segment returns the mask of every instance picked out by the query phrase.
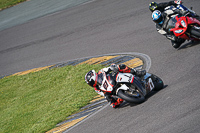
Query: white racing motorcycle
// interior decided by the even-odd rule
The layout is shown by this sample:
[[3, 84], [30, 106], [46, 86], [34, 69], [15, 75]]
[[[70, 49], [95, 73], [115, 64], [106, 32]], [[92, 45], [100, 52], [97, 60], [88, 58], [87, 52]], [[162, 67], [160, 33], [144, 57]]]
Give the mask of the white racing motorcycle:
[[107, 74], [104, 72], [102, 72], [99, 76], [98, 74], [98, 79], [97, 81], [100, 86], [100, 88], [103, 92], [107, 92], [124, 100], [130, 103], [134, 103], [138, 104], [144, 102], [145, 100], [145, 95], [146, 97], [148, 93], [154, 90], [157, 91], [163, 88], [164, 84], [161, 78], [153, 74], [147, 73], [143, 77], [139, 77], [134, 75], [130, 73], [111, 73]]

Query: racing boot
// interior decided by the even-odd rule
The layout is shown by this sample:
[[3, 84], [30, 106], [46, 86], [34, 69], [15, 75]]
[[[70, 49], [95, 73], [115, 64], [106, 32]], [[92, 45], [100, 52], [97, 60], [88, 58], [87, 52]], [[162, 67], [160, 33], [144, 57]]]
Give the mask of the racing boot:
[[114, 108], [115, 108], [119, 107], [121, 103], [123, 103], [124, 100], [120, 98], [119, 97], [116, 101], [115, 99], [115, 102], [112, 102], [112, 100], [110, 106]]

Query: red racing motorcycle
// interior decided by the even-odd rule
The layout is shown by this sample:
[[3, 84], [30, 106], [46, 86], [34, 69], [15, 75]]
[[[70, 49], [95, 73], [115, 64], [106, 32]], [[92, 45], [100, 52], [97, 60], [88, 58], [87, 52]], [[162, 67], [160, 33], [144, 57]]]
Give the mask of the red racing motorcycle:
[[[187, 16], [174, 16], [176, 17], [172, 17], [168, 22], [166, 29], [169, 31], [173, 32], [176, 37], [184, 39], [190, 41], [188, 40], [195, 41], [200, 41], [200, 21], [195, 18]], [[179, 44], [175, 45], [174, 44], [174, 48], [177, 48], [181, 45]]]

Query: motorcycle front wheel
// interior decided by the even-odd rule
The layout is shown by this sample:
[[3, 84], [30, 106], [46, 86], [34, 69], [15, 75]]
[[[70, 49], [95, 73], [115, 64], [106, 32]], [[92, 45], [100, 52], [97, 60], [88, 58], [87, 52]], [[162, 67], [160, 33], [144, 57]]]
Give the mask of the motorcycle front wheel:
[[143, 90], [143, 88], [141, 84], [135, 79], [134, 80], [134, 81], [132, 85], [130, 85], [129, 90], [119, 90], [117, 95], [123, 99], [128, 102], [133, 103], [139, 104], [145, 101], [145, 97], [142, 93], [141, 90]]

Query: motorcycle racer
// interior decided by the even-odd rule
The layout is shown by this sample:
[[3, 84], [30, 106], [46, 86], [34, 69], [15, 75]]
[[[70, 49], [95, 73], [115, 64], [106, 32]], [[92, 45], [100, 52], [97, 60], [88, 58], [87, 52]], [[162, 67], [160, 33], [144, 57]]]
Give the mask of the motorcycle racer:
[[105, 72], [107, 74], [111, 72], [113, 72], [113, 74], [117, 74], [118, 72], [125, 73], [131, 73], [138, 76], [143, 76], [147, 73], [146, 72], [145, 70], [137, 70], [133, 68], [130, 68], [124, 64], [117, 65], [115, 64], [111, 64], [111, 66], [102, 69], [96, 73], [95, 70], [92, 70], [88, 72], [85, 76], [85, 80], [89, 86], [94, 87], [95, 91], [100, 95], [105, 97], [110, 104], [111, 107], [115, 108], [119, 107], [119, 106], [123, 101], [123, 99], [119, 98], [114, 98], [111, 93], [105, 92], [103, 92], [100, 88], [100, 87], [102, 84], [103, 77], [102, 76], [102, 72]]
[[184, 9], [185, 10], [180, 10], [175, 8], [183, 2], [180, 0], [176, 0], [174, 1], [160, 3], [152, 2], [149, 4], [149, 8], [152, 13], [152, 18], [153, 20], [156, 24], [156, 30], [161, 34], [165, 36], [166, 36], [167, 39], [171, 40], [172, 45], [174, 48], [178, 48], [181, 44], [185, 42], [185, 39], [179, 38], [174, 35], [173, 32], [168, 31], [166, 30], [167, 24], [168, 21], [170, 17], [173, 17], [177, 15], [183, 15], [181, 16], [188, 14], [188, 16], [192, 16], [198, 19], [199, 19], [199, 16], [193, 11], [187, 8], [182, 5], [182, 6]]

